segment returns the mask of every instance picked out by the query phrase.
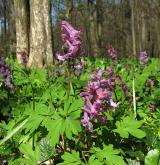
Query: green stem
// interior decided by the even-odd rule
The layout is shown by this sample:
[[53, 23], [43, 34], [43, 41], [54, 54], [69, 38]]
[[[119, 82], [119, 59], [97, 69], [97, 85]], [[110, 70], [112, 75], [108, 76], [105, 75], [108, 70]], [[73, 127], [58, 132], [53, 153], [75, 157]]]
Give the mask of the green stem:
[[35, 99], [34, 94], [34, 89], [31, 83], [32, 91], [32, 95], [33, 103], [32, 101], [33, 107], [33, 112], [35, 109], [35, 101], [34, 97]]
[[67, 72], [68, 76], [68, 85], [67, 98], [68, 99], [72, 91], [73, 94], [73, 90], [71, 78], [71, 68], [70, 61], [68, 61], [68, 65], [67, 69], [68, 73]]
[[71, 77], [70, 68], [68, 68], [68, 85], [67, 96], [67, 100], [69, 98], [71, 89], [70, 82], [71, 84]]

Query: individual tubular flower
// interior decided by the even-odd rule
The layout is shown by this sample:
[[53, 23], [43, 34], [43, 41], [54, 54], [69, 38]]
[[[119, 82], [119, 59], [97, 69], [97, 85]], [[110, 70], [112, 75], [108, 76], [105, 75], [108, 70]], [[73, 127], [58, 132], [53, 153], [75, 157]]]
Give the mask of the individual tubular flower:
[[63, 45], [64, 43], [63, 48], [64, 48], [63, 53], [59, 53], [59, 52], [56, 54], [57, 58], [59, 61], [64, 62], [64, 61], [69, 59], [73, 59], [79, 54], [80, 54], [81, 45], [82, 43], [81, 32], [75, 29], [66, 21], [62, 21], [61, 26], [61, 33], [63, 34], [61, 34]]
[[144, 68], [147, 64], [148, 60], [148, 56], [146, 51], [142, 51], [141, 53], [140, 51], [140, 63]]
[[5, 57], [0, 56], [0, 75], [2, 78], [2, 82], [3, 80], [4, 84], [10, 88], [14, 88], [14, 85], [12, 81], [12, 76], [11, 71], [8, 65], [6, 65], [4, 58]]

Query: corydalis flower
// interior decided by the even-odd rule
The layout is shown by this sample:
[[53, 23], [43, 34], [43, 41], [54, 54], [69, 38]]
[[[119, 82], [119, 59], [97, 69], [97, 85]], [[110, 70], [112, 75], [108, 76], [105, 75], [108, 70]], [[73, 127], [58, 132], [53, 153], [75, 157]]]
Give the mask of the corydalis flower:
[[[83, 118], [81, 122], [83, 126], [88, 128], [90, 131], [92, 127], [93, 129], [93, 123], [91, 127], [91, 122], [95, 119], [102, 124], [103, 124], [106, 122], [106, 118], [104, 113], [111, 108], [114, 112], [116, 108], [121, 103], [117, 103], [113, 102], [112, 95], [113, 90], [114, 88], [110, 86], [113, 85], [112, 82], [113, 81], [109, 79], [111, 78], [105, 79], [103, 79], [103, 71], [100, 69], [97, 74], [92, 74], [91, 77], [90, 82], [89, 80], [88, 85], [85, 92], [81, 92], [80, 94], [82, 97], [84, 101], [84, 105], [80, 108], [84, 111], [84, 115]], [[86, 116], [86, 112], [87, 114], [87, 119]], [[115, 83], [114, 84], [115, 86]]]
[[128, 86], [124, 83], [121, 77], [121, 76], [118, 75], [117, 77], [119, 84], [121, 87], [124, 93], [127, 98], [129, 97], [129, 90]]
[[90, 119], [87, 112], [84, 112], [83, 119], [81, 121], [82, 125], [86, 127], [90, 130], [94, 129], [93, 128], [93, 125], [90, 121]]
[[114, 64], [117, 60], [117, 50], [111, 46], [110, 45], [107, 51], [112, 60], [112, 61]]
[[80, 70], [84, 68], [85, 64], [86, 63], [82, 60], [81, 59], [80, 63], [74, 66], [76, 68], [74, 69]]
[[75, 29], [66, 21], [62, 21], [61, 26], [61, 33], [62, 33], [61, 35], [64, 46], [63, 46], [64, 48], [63, 53], [58, 52], [56, 55], [58, 60], [64, 62], [66, 60], [70, 59], [74, 59], [80, 52], [82, 41], [81, 35], [80, 31], [79, 31]]
[[28, 58], [26, 53], [23, 51], [21, 52], [17, 52], [18, 56], [18, 59], [20, 59], [20, 63], [25, 66], [27, 65], [27, 58]]
[[54, 76], [56, 77], [60, 76], [60, 70], [56, 69], [54, 71]]
[[77, 77], [80, 77], [81, 73], [82, 74], [85, 64], [85, 63], [82, 59], [79, 64], [74, 65], [75, 71], [75, 75], [76, 73]]
[[107, 76], [111, 76], [110, 77], [114, 75], [114, 67], [112, 66], [108, 66], [107, 69]]
[[144, 68], [147, 64], [148, 60], [148, 56], [146, 51], [142, 51], [141, 53], [140, 51], [140, 63]]
[[149, 112], [155, 112], [156, 111], [156, 107], [155, 104], [150, 104], [149, 107]]
[[14, 85], [12, 81], [12, 76], [11, 71], [8, 65], [6, 65], [4, 58], [5, 57], [0, 56], [0, 75], [2, 78], [2, 82], [3, 80], [4, 84], [10, 88], [14, 88]]
[[151, 89], [151, 87], [152, 89], [154, 85], [154, 81], [150, 79], [147, 81], [147, 87]]

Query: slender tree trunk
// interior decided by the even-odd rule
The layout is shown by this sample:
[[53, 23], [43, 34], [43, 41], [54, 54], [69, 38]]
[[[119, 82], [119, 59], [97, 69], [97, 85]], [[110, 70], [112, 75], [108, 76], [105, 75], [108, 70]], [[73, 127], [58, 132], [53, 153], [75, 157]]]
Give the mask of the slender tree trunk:
[[8, 51], [7, 46], [8, 43], [7, 42], [8, 38], [7, 33], [7, 2], [4, 0], [2, 1], [3, 5], [3, 18], [2, 16], [3, 19], [2, 20], [3, 24], [2, 33], [3, 47], [4, 51], [3, 49], [5, 55], [6, 53], [7, 55], [7, 49]]
[[52, 42], [53, 44], [52, 40], [53, 42], [52, 37], [52, 28], [51, 13], [51, 4], [49, 0], [44, 0], [43, 2], [44, 10], [44, 14], [43, 12], [44, 18], [44, 23], [46, 35], [46, 64], [48, 65], [52, 65], [53, 63], [53, 47]]
[[103, 14], [102, 7], [103, 3], [102, 0], [97, 0], [96, 4], [97, 2], [96, 8], [97, 6], [97, 30], [98, 44], [100, 50], [101, 56], [104, 51], [102, 49], [103, 45], [102, 34], [103, 20]]
[[134, 10], [135, 12], [134, 5], [134, 0], [130, 0], [131, 12], [131, 25], [132, 39], [132, 49], [133, 53], [132, 51], [134, 57], [136, 57], [136, 42], [135, 27], [135, 14]]
[[9, 52], [10, 54], [14, 54], [15, 52], [16, 44], [15, 46], [16, 42], [16, 34], [15, 19], [15, 13], [14, 4], [13, 0], [9, 0], [9, 3], [7, 7], [7, 11], [8, 15], [7, 14], [8, 22], [8, 34], [9, 42], [8, 40], [9, 44]]
[[142, 45], [141, 43], [142, 46], [142, 49], [146, 49], [147, 44], [146, 46], [146, 39], [147, 41], [146, 36], [146, 24], [144, 11], [142, 9], [142, 13], [140, 14], [142, 14], [141, 19], [142, 19], [142, 23], [141, 28], [142, 26], [142, 33], [141, 31], [142, 36], [141, 41]]
[[21, 63], [20, 54], [19, 52], [25, 52], [28, 56], [29, 52], [29, 39], [27, 25], [28, 24], [27, 17], [27, 7], [26, 2], [28, 1], [24, 0], [14, 0], [15, 11], [16, 27], [16, 51], [18, 62]]
[[157, 19], [156, 17], [155, 25], [155, 29], [156, 37], [155, 35], [156, 39], [156, 43], [157, 47], [156, 45], [157, 51], [156, 56], [157, 58], [160, 57], [160, 35], [159, 31], [160, 23], [159, 16]]
[[96, 21], [94, 15], [94, 2], [92, 0], [88, 0], [89, 14], [90, 30], [90, 34], [91, 48], [93, 57], [95, 58], [99, 56], [99, 49], [97, 41], [97, 36]]
[[[89, 12], [85, 12], [82, 10], [80, 10], [81, 18], [82, 16], [83, 20], [82, 22], [85, 30], [85, 41], [84, 39], [85, 44], [84, 42], [85, 50], [87, 50], [86, 53], [88, 56], [91, 55], [91, 49], [90, 34], [90, 24], [88, 20], [89, 14]], [[87, 2], [85, 2], [83, 8], [85, 8], [85, 11], [88, 11], [89, 9], [88, 4], [87, 6]]]
[[38, 0], [30, 0], [30, 54], [28, 64], [29, 67], [33, 65], [38, 66], [36, 67], [41, 67], [45, 64], [47, 64], [48, 65], [53, 63], [52, 41], [51, 38], [51, 24], [50, 13], [49, 11], [50, 5], [48, 0], [41, 0], [41, 2]]
[[66, 0], [67, 6], [66, 17], [67, 21], [70, 17], [71, 13], [73, 9], [73, 0]]

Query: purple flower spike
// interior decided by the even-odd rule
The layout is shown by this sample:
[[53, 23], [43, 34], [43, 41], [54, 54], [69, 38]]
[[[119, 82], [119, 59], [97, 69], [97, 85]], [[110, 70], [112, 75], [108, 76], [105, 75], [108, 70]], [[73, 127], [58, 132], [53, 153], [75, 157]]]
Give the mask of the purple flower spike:
[[[112, 100], [112, 93], [115, 88], [116, 84], [115, 83], [115, 75], [114, 78], [103, 79], [103, 70], [100, 69], [97, 74], [92, 74], [91, 77], [90, 82], [89, 80], [88, 85], [85, 92], [81, 92], [80, 94], [83, 99], [84, 103], [84, 105], [81, 109], [83, 110], [83, 112], [87, 113], [89, 118], [90, 124], [91, 126], [91, 121], [92, 123], [95, 119], [99, 122], [102, 123], [106, 123], [106, 119], [105, 112], [111, 108], [114, 112], [116, 108], [121, 103], [114, 103]], [[83, 121], [83, 126], [85, 126], [88, 130], [89, 128], [89, 124], [84, 124], [84, 118]], [[93, 128], [93, 123], [92, 126]]]
[[81, 122], [83, 126], [89, 128], [87, 129], [91, 131], [92, 129], [93, 131], [93, 125], [90, 121], [88, 114], [85, 112], [84, 111], [84, 115], [82, 120], [81, 121]]
[[147, 87], [151, 89], [151, 87], [152, 89], [154, 85], [154, 81], [150, 79], [147, 81]]
[[2, 81], [3, 81], [5, 85], [12, 89], [13, 87], [14, 89], [14, 85], [12, 81], [12, 76], [10, 67], [7, 65], [6, 64], [4, 58], [5, 57], [0, 56], [0, 76], [2, 77]]
[[107, 51], [112, 60], [112, 61], [114, 64], [117, 60], [117, 50], [112, 47], [112, 45], [110, 45]]
[[142, 51], [141, 53], [140, 51], [140, 63], [144, 68], [147, 64], [148, 60], [148, 56], [146, 51]]
[[149, 107], [149, 112], [153, 112], [152, 113], [156, 111], [156, 106], [154, 104], [150, 104]]
[[114, 75], [114, 70], [113, 66], [108, 66], [107, 69], [107, 76], [111, 76], [110, 77]]
[[97, 77], [97, 79], [100, 79], [98, 80], [102, 79], [103, 71], [101, 68], [98, 72]]
[[61, 26], [61, 33], [62, 33], [61, 35], [62, 39], [65, 49], [65, 50], [63, 54], [57, 53], [57, 55], [56, 55], [58, 60], [63, 62], [64, 61], [70, 59], [74, 59], [79, 53], [80, 55], [80, 51], [82, 42], [81, 32], [75, 29], [66, 21], [62, 21]]
[[17, 52], [20, 60], [20, 63], [25, 66], [27, 65], [28, 58], [27, 55], [27, 53], [23, 51], [21, 52]]

